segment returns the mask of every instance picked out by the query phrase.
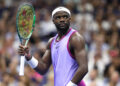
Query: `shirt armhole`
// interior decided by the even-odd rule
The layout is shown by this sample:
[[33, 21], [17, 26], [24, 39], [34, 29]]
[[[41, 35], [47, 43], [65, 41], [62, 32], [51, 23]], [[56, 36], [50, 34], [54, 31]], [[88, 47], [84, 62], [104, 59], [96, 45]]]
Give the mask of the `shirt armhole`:
[[69, 46], [69, 42], [72, 35], [76, 32], [78, 31], [74, 31], [74, 33], [73, 31], [69, 38], [67, 44], [67, 49], [70, 56], [71, 56], [74, 60], [75, 58], [70, 51]]
[[53, 38], [51, 42], [49, 48], [50, 46], [50, 50], [51, 49], [54, 38]]

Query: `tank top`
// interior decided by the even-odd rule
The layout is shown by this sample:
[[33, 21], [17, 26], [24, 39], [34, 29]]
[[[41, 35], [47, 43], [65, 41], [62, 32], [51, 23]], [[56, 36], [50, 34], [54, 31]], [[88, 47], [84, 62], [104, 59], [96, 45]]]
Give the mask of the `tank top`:
[[[69, 81], [71, 81], [75, 73], [78, 68], [78, 65], [75, 59], [70, 52], [69, 47], [68, 48], [69, 44], [70, 37], [77, 31], [71, 28], [67, 31], [69, 32], [58, 41], [56, 40], [58, 36], [58, 34], [54, 37], [51, 43], [51, 53], [52, 61], [54, 72], [54, 86], [65, 86], [67, 85]], [[82, 80], [78, 86], [85, 86], [83, 81]]]

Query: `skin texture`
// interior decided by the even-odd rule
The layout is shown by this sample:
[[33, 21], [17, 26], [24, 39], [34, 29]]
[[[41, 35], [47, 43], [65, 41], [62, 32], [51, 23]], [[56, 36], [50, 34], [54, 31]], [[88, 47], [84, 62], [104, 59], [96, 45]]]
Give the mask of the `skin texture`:
[[[76, 32], [71, 36], [69, 44], [69, 48], [71, 52], [75, 58], [75, 59], [77, 62], [79, 66], [72, 80], [73, 83], [77, 84], [81, 81], [88, 71], [88, 65], [85, 48], [85, 42], [82, 36], [77, 32]], [[71, 18], [69, 14], [63, 11], [59, 11], [61, 12], [57, 12], [53, 17], [53, 21], [57, 29], [58, 35], [57, 40], [59, 40], [68, 32], [71, 20]], [[34, 69], [41, 74], [45, 74], [49, 68], [52, 63], [51, 58], [51, 51], [50, 46], [52, 39], [53, 38], [51, 38], [48, 43], [47, 47], [47, 51], [46, 49], [45, 53], [42, 58], [40, 58], [38, 66]], [[25, 55], [26, 59], [29, 60], [33, 57], [31, 56], [30, 56], [28, 47], [25, 47], [21, 45], [19, 47], [18, 53], [21, 55]]]
[[86, 55], [85, 46], [85, 42], [83, 38], [83, 36], [82, 38], [78, 32], [76, 32], [76, 33], [72, 35], [69, 45], [69, 47], [73, 52], [72, 51], [73, 55], [78, 63], [79, 66], [75, 74], [74, 75], [73, 80], [72, 78], [72, 82], [76, 83], [77, 84], [81, 81], [88, 71], [87, 56]]

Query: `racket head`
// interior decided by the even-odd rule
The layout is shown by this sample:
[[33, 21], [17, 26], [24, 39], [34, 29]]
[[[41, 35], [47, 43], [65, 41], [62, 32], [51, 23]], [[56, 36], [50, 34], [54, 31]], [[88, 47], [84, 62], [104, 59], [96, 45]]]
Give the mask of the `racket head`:
[[18, 9], [16, 19], [16, 26], [19, 38], [20, 38], [20, 41], [22, 39], [27, 40], [31, 37], [33, 30], [34, 25], [35, 27], [35, 12], [33, 6], [29, 3], [24, 3], [21, 5], [20, 6]]

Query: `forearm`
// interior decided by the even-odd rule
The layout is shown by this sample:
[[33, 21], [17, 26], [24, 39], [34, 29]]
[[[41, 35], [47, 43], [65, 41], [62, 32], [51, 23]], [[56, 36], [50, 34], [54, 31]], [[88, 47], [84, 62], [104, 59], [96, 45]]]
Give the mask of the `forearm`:
[[29, 48], [27, 47], [22, 46], [24, 45], [20, 45], [18, 51], [19, 55], [25, 56], [26, 59], [28, 64], [34, 69], [41, 74], [47, 73], [46, 72], [49, 68], [52, 62], [51, 59], [51, 51], [50, 47], [49, 47], [51, 42], [49, 42], [47, 46], [47, 48], [42, 58], [39, 58], [39, 61], [29, 53]]
[[71, 81], [76, 84], [80, 84], [79, 83], [84, 77], [88, 71], [88, 67], [86, 66], [83, 66], [79, 67], [74, 75], [73, 79]]
[[39, 73], [43, 75], [44, 74], [46, 73], [49, 67], [49, 65], [43, 61], [44, 60], [40, 58], [39, 61], [34, 57], [32, 55], [31, 59], [28, 60], [27, 58], [27, 60], [28, 64], [35, 70]]
[[41, 59], [40, 59], [38, 64], [36, 68], [34, 68], [36, 71], [42, 75], [44, 75], [47, 71], [49, 67], [47, 67], [47, 64]]

